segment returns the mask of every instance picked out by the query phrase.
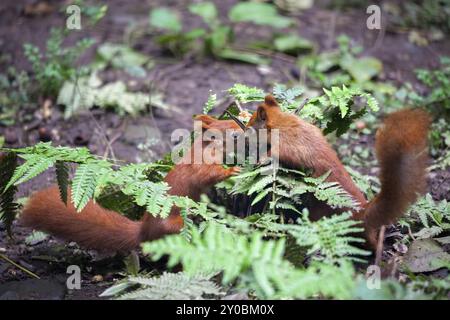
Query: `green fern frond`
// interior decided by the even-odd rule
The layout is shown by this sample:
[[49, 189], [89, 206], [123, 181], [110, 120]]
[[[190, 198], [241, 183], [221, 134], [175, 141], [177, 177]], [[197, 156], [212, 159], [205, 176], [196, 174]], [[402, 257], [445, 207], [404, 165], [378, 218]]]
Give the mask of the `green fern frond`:
[[272, 241], [263, 241], [260, 233], [256, 232], [250, 237], [243, 235], [237, 235], [220, 225], [211, 223], [202, 234], [195, 227], [192, 231], [192, 238], [191, 242], [187, 242], [184, 238], [178, 235], [163, 238], [163, 239], [143, 244], [143, 252], [151, 255], [152, 260], [158, 260], [164, 255], [170, 255], [168, 265], [173, 266], [179, 263], [183, 264], [183, 270], [189, 274], [194, 274], [198, 272], [216, 272], [223, 271], [223, 283], [226, 284], [233, 280], [242, 272], [248, 269], [251, 265], [253, 261], [258, 259], [266, 261], [278, 261], [282, 260], [284, 240]]
[[245, 103], [250, 102], [263, 101], [265, 96], [265, 95], [264, 91], [258, 88], [254, 87], [249, 87], [245, 85], [237, 83], [232, 88], [228, 89], [228, 93], [234, 97], [234, 98], [240, 102]]
[[210, 93], [208, 99], [203, 108], [203, 114], [207, 114], [212, 110], [214, 109], [217, 103], [217, 95], [215, 94]]
[[315, 186], [313, 194], [319, 200], [324, 201], [333, 208], [358, 208], [360, 204], [349, 195], [338, 183], [334, 182], [325, 182]]
[[14, 174], [16, 170], [17, 164], [17, 157], [15, 153], [9, 153], [4, 156], [0, 158], [0, 221], [2, 221], [7, 231], [9, 237], [12, 237], [11, 227], [18, 210], [18, 204], [14, 202], [14, 196], [17, 190], [15, 186], [9, 187], [8, 189], [8, 183]]
[[364, 239], [354, 236], [364, 231], [359, 222], [351, 219], [351, 213], [347, 212], [342, 214], [336, 215], [329, 217], [324, 217], [317, 221], [313, 222], [310, 221], [308, 215], [304, 214], [299, 220], [299, 224], [295, 225], [286, 225], [286, 230], [296, 239], [296, 243], [301, 246], [310, 248], [308, 254], [316, 252], [320, 252], [321, 256], [315, 256], [315, 259], [322, 260], [327, 263], [337, 263], [344, 260], [362, 261], [358, 257], [370, 254], [370, 252], [355, 247], [354, 244], [365, 242]]
[[66, 204], [67, 204], [68, 189], [69, 181], [69, 169], [66, 163], [62, 161], [56, 161], [55, 165], [56, 173], [57, 183], [60, 193], [61, 200]]
[[409, 209], [407, 217], [410, 217], [414, 223], [416, 218], [425, 228], [417, 233], [418, 236], [422, 238], [427, 237], [432, 237], [450, 229], [450, 204], [445, 199], [439, 202], [435, 202], [430, 194], [428, 194], [421, 198]]
[[186, 274], [196, 274], [200, 272], [223, 272], [222, 283], [226, 284], [236, 280], [238, 287], [246, 288], [255, 292], [258, 297], [266, 299], [287, 298], [308, 298], [320, 296], [336, 298], [350, 298], [354, 290], [354, 271], [351, 265], [344, 261], [338, 266], [334, 265], [316, 264], [306, 269], [297, 269], [289, 262], [283, 258], [284, 250], [284, 240], [263, 240], [261, 233], [256, 232], [246, 235], [238, 235], [223, 227], [214, 223], [210, 223], [202, 234], [194, 228], [192, 241], [188, 242], [180, 235], [169, 236], [162, 239], [143, 244], [143, 252], [151, 255], [152, 260], [157, 260], [165, 255], [169, 255], [168, 267], [181, 263]]
[[71, 195], [73, 204], [78, 211], [82, 210], [88, 202], [94, 195], [97, 183], [97, 179], [105, 168], [105, 163], [101, 163], [94, 161], [90, 162], [79, 165], [75, 173], [74, 178], [72, 184]]
[[153, 277], [149, 278], [145, 277], [131, 277], [126, 281], [133, 285], [138, 285], [141, 287], [133, 292], [122, 294], [118, 299], [123, 300], [184, 300], [188, 299], [203, 300], [205, 296], [212, 297], [219, 297], [223, 295], [221, 288], [211, 280], [211, 276], [199, 275], [189, 275], [185, 273], [169, 273], [165, 272], [159, 277]]

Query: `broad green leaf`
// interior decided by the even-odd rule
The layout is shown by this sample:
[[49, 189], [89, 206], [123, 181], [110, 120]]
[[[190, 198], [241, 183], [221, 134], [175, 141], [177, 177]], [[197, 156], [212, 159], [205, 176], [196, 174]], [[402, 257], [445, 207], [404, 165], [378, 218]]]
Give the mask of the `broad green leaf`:
[[294, 22], [289, 18], [284, 17], [279, 15], [276, 9], [272, 4], [256, 2], [240, 2], [231, 8], [229, 12], [229, 19], [233, 22], [250, 22], [261, 25], [268, 25], [277, 28], [284, 28], [289, 26]]
[[178, 14], [173, 10], [162, 7], [153, 9], [150, 13], [150, 25], [157, 28], [170, 31], [176, 32], [180, 32], [182, 28], [181, 22]]
[[227, 26], [222, 26], [217, 28], [211, 33], [210, 38], [211, 51], [215, 54], [220, 54], [221, 50], [223, 50], [229, 41], [230, 38], [231, 28]]
[[152, 66], [150, 62], [150, 57], [140, 53], [125, 45], [116, 44], [110, 43], [104, 43], [98, 48], [97, 53], [102, 60], [106, 62], [111, 64], [113, 67], [125, 69], [129, 74], [136, 76], [145, 75], [146, 73], [143, 67], [145, 63], [147, 68]]
[[201, 16], [206, 23], [210, 25], [216, 23], [218, 18], [218, 15], [216, 6], [211, 2], [203, 2], [199, 3], [195, 3], [190, 5], [189, 7], [189, 11], [194, 14]]
[[382, 63], [378, 59], [371, 57], [355, 58], [349, 55], [341, 60], [340, 65], [343, 69], [350, 73], [350, 74], [355, 80], [355, 81], [360, 83], [367, 81], [371, 79], [375, 76], [381, 73], [382, 69]]
[[263, 58], [257, 54], [246, 52], [242, 52], [234, 50], [229, 48], [225, 48], [217, 54], [220, 57], [224, 59], [233, 60], [239, 61], [247, 63], [260, 65], [263, 64], [268, 64], [269, 60]]
[[295, 34], [289, 34], [287, 35], [282, 35], [275, 38], [274, 42], [274, 46], [277, 51], [284, 52], [291, 54], [297, 54], [303, 51], [308, 51], [313, 49], [313, 43], [310, 41]]

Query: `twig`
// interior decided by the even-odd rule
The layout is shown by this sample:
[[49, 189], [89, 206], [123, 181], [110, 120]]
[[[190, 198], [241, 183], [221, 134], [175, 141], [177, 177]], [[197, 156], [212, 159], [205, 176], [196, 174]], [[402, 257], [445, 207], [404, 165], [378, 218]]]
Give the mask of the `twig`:
[[385, 226], [382, 226], [379, 232], [378, 242], [377, 247], [376, 254], [375, 265], [380, 266], [383, 249], [384, 241], [385, 230]]
[[294, 113], [294, 114], [298, 114], [308, 102], [309, 102], [310, 98], [308, 98], [304, 100], [296, 109]]
[[40, 279], [40, 277], [31, 271], [20, 265], [16, 263], [4, 255], [2, 254], [0, 254], [0, 258], [1, 258], [11, 264], [28, 274], [33, 277], [37, 279]]
[[233, 120], [238, 124], [240, 128], [244, 131], [246, 130], [246, 128], [245, 124], [243, 124], [241, 120], [236, 117], [227, 110], [225, 110], [225, 113], [228, 114], [231, 118]]

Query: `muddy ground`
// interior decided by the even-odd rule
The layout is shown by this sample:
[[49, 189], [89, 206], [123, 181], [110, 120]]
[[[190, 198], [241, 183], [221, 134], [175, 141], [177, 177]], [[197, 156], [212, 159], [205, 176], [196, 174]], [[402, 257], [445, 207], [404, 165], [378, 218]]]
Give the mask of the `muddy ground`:
[[[29, 121], [21, 121], [10, 127], [0, 127], [0, 134], [6, 138], [6, 146], [16, 147], [35, 144], [40, 140], [39, 129], [44, 128], [49, 131], [55, 144], [74, 146], [87, 146], [94, 153], [104, 155], [109, 141], [113, 141], [108, 156], [113, 156], [117, 159], [130, 162], [154, 160], [170, 149], [170, 133], [177, 128], [191, 128], [193, 115], [200, 112], [212, 89], [220, 99], [224, 91], [237, 82], [268, 89], [276, 82], [285, 83], [294, 79], [298, 72], [294, 64], [283, 56], [274, 56], [269, 73], [263, 73], [252, 65], [214, 60], [209, 58], [197, 59], [189, 56], [183, 60], [170, 58], [156, 46], [152, 40], [153, 35], [149, 34], [135, 41], [132, 47], [155, 58], [156, 65], [144, 79], [133, 79], [123, 73], [116, 71], [107, 72], [101, 76], [109, 80], [121, 79], [129, 81], [134, 89], [145, 90], [155, 89], [164, 94], [165, 103], [181, 108], [181, 112], [154, 110], [137, 118], [124, 117], [102, 110], [95, 110], [65, 121], [58, 106], [53, 106], [50, 119], [40, 120], [42, 101], [36, 101], [34, 111], [24, 111]], [[116, 279], [120, 277], [124, 267], [120, 258], [103, 256], [93, 252], [81, 250], [73, 243], [68, 245], [54, 238], [30, 247], [24, 243], [24, 239], [31, 231], [14, 224], [14, 239], [7, 238], [4, 229], [0, 224], [0, 252], [48, 281], [36, 282], [21, 270], [0, 259], [0, 299], [28, 298], [71, 299], [94, 299]], [[365, 9], [351, 9], [339, 12], [328, 9], [323, 3], [293, 16], [297, 20], [299, 34], [317, 43], [321, 51], [336, 47], [335, 37], [343, 32], [365, 48], [364, 54], [375, 56], [383, 62], [384, 71], [381, 78], [399, 84], [408, 81], [415, 83], [414, 68], [437, 68], [440, 55], [450, 55], [450, 43], [448, 39], [420, 47], [409, 42], [407, 33], [391, 30], [385, 34], [380, 46], [375, 46], [379, 31], [367, 30]], [[13, 65], [18, 69], [31, 70], [23, 54], [22, 43], [31, 42], [43, 48], [51, 26], [62, 26], [66, 15], [60, 10], [65, 4], [61, 1], [49, 1], [57, 9], [45, 16], [25, 16], [24, 6], [35, 1], [16, 0], [0, 2], [0, 69]], [[97, 44], [104, 42], [123, 42], [129, 22], [146, 23], [151, 8], [161, 5], [181, 8], [186, 27], [199, 24], [198, 20], [184, 9], [189, 1], [166, 1], [116, 0], [108, 2], [108, 13], [97, 26], [83, 29], [68, 40], [90, 36], [96, 39]], [[450, 199], [450, 172], [441, 171], [433, 174], [430, 179], [430, 190], [436, 199]], [[65, 284], [67, 278], [66, 269], [71, 263], [82, 267], [82, 290], [67, 291]], [[27, 196], [33, 191], [53, 183], [54, 175], [47, 173], [21, 186], [19, 196]], [[265, 37], [268, 31], [263, 28], [245, 25], [237, 28], [238, 38], [255, 37]], [[149, 137], [157, 137], [162, 141], [152, 148], [152, 153], [139, 150], [136, 146]], [[222, 19], [226, 22], [226, 13], [235, 1], [231, 0], [214, 1], [220, 9]], [[82, 58], [87, 62], [94, 56], [96, 45]]]

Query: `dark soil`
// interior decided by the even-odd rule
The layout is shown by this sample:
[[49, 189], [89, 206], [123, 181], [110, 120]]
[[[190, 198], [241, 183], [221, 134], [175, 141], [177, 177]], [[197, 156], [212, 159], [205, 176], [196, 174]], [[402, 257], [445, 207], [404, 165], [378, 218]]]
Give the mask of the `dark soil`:
[[[136, 118], [120, 117], [113, 113], [102, 110], [95, 110], [64, 121], [60, 108], [53, 106], [51, 117], [43, 121], [41, 115], [42, 101], [35, 101], [34, 111], [21, 111], [18, 117], [31, 118], [28, 122], [20, 121], [9, 127], [0, 127], [0, 134], [6, 138], [6, 146], [15, 147], [36, 144], [42, 137], [38, 131], [46, 130], [56, 145], [87, 146], [94, 153], [129, 162], [156, 160], [171, 148], [170, 135], [175, 128], [191, 128], [193, 115], [201, 112], [210, 90], [215, 91], [220, 99], [224, 91], [237, 82], [269, 89], [274, 82], [286, 82], [292, 79], [296, 66], [282, 57], [274, 56], [269, 74], [261, 73], [255, 66], [209, 59], [186, 58], [182, 60], [169, 58], [152, 42], [152, 35], [147, 35], [132, 42], [135, 49], [151, 56], [156, 60], [156, 64], [145, 79], [132, 79], [123, 73], [115, 71], [107, 72], [101, 76], [109, 80], [124, 79], [135, 88], [142, 90], [156, 89], [164, 95], [164, 102], [182, 109], [180, 113], [156, 110]], [[79, 249], [75, 244], [68, 244], [52, 238], [34, 246], [25, 245], [24, 239], [31, 231], [16, 224], [13, 228], [14, 238], [10, 240], [0, 224], [0, 252], [46, 280], [38, 284], [22, 271], [0, 259], [0, 299], [24, 298], [29, 299], [94, 299], [116, 279], [121, 277], [124, 266], [120, 257], [100, 257], [95, 253]], [[340, 12], [330, 10], [325, 7], [315, 7], [295, 16], [299, 23], [298, 32], [303, 36], [319, 44], [320, 50], [328, 50], [336, 46], [335, 37], [343, 32], [365, 48], [364, 54], [375, 56], [383, 62], [384, 72], [381, 78], [400, 84], [407, 80], [415, 84], [414, 68], [434, 68], [438, 66], [439, 56], [450, 55], [450, 40], [434, 42], [427, 46], [419, 47], [409, 42], [407, 33], [386, 32], [380, 46], [375, 46], [379, 31], [367, 30], [365, 9], [353, 9]], [[20, 70], [31, 70], [23, 54], [23, 44], [27, 42], [43, 47], [51, 27], [63, 25], [65, 16], [63, 1], [48, 1], [57, 8], [52, 13], [42, 16], [24, 16], [24, 6], [35, 1], [17, 0], [0, 3], [0, 66], [3, 71], [11, 65]], [[147, 20], [150, 9], [159, 5], [184, 8], [189, 1], [164, 1], [116, 0], [108, 2], [108, 13], [95, 28], [87, 27], [69, 38], [68, 42], [87, 36], [95, 38], [97, 44], [107, 41], [120, 43], [124, 41], [126, 28], [132, 22], [143, 25]], [[434, 172], [430, 180], [430, 190], [436, 199], [450, 199], [450, 172]], [[23, 197], [54, 182], [53, 173], [46, 173], [21, 186], [19, 195]], [[67, 266], [73, 264], [81, 266], [82, 290], [67, 291], [65, 284]], [[265, 28], [245, 25], [237, 28], [238, 39], [251, 36], [266, 37]], [[138, 150], [137, 145], [149, 137], [156, 137], [163, 141], [152, 148], [151, 153]], [[215, 1], [224, 19], [234, 0]], [[199, 21], [182, 8], [184, 22], [187, 26], [198, 25]], [[95, 46], [82, 59], [88, 61], [94, 56]], [[111, 149], [107, 149], [108, 141], [113, 141]]]

